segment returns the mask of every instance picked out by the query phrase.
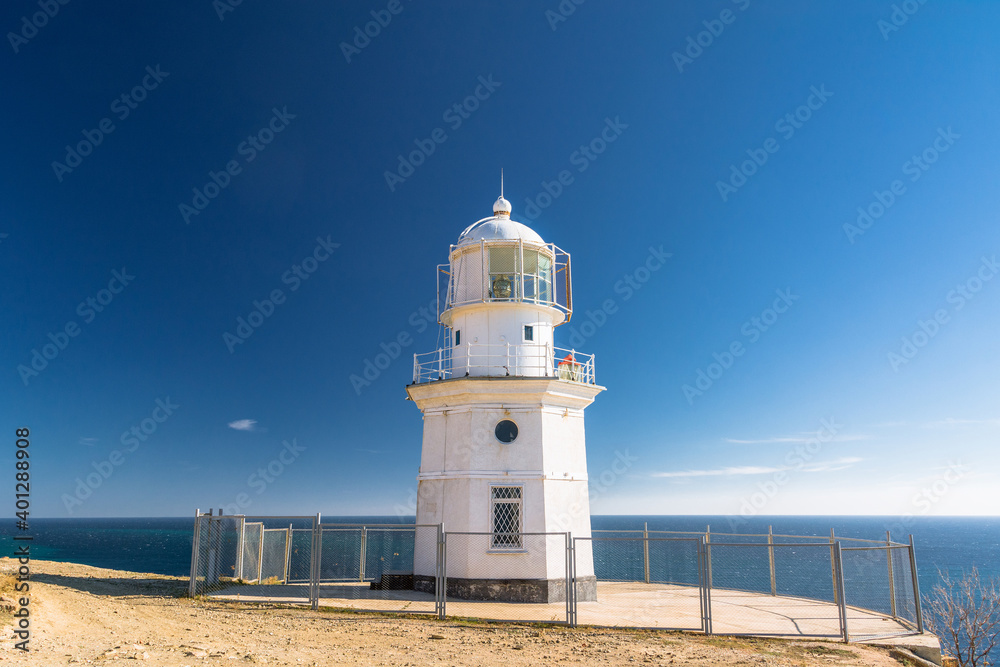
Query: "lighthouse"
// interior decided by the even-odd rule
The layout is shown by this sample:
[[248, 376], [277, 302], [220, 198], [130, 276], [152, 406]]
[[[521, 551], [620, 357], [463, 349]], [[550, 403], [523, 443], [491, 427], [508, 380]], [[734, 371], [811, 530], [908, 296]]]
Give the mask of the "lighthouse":
[[[567, 538], [587, 538], [591, 536], [584, 421], [584, 410], [604, 388], [596, 383], [594, 356], [581, 351], [555, 347], [555, 330], [573, 316], [570, 255], [511, 217], [511, 204], [503, 197], [502, 193], [493, 206], [493, 214], [468, 226], [450, 248], [447, 264], [438, 265], [438, 319], [444, 330], [444, 347], [414, 356], [413, 381], [406, 390], [423, 414], [423, 437], [416, 510], [417, 525], [443, 525], [446, 537], [448, 595], [462, 598], [527, 602], [565, 601]], [[595, 599], [596, 589], [590, 540], [576, 540], [577, 600]], [[435, 573], [435, 554], [428, 549], [415, 556], [414, 586], [430, 589]]]

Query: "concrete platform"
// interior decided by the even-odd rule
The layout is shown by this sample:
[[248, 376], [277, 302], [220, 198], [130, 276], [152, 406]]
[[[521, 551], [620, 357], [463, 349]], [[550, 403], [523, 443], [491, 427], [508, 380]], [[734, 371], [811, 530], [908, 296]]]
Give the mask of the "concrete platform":
[[[840, 630], [837, 606], [831, 602], [718, 589], [712, 589], [712, 629], [714, 634], [741, 634], [790, 638], [813, 637], [840, 638]], [[580, 601], [577, 605], [577, 623], [584, 625], [673, 629], [698, 631], [702, 628], [698, 588], [671, 585], [624, 582], [597, 582], [597, 601]], [[387, 612], [434, 613], [434, 597], [431, 593], [397, 590], [372, 590], [367, 582], [321, 584], [319, 605], [323, 606]], [[566, 622], [566, 603], [524, 603], [471, 601], [448, 597], [447, 615], [495, 620]], [[259, 602], [307, 603], [308, 587], [304, 585], [233, 585], [210, 595], [214, 598]], [[848, 607], [848, 625], [852, 641], [914, 635], [911, 628], [881, 613]], [[927, 640], [916, 643], [937, 644], [935, 636], [923, 635]], [[892, 644], [906, 643], [898, 640], [888, 640]]]

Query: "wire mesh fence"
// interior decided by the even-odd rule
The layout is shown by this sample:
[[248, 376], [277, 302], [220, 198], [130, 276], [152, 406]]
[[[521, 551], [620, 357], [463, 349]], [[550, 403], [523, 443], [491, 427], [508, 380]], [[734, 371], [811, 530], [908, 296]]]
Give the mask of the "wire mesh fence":
[[591, 550], [595, 581], [591, 592], [578, 584], [572, 619], [574, 624], [708, 631], [707, 574], [703, 538], [658, 537], [654, 532], [639, 536], [612, 536], [605, 534], [588, 538], [574, 538], [575, 573], [579, 574], [580, 556]]
[[323, 524], [318, 516], [257, 517], [198, 515], [195, 522], [189, 594], [235, 601], [265, 601], [362, 610], [449, 615], [482, 619], [627, 627], [697, 630], [707, 633], [836, 637], [849, 641], [923, 632], [913, 545], [896, 542], [813, 536], [648, 531], [593, 531], [592, 537], [574, 537], [568, 533], [523, 533], [511, 527], [490, 532], [446, 532], [441, 525]]
[[568, 533], [472, 532], [445, 532], [445, 583], [447, 611], [453, 615], [503, 621], [537, 621], [568, 624], [572, 597], [570, 567], [570, 542]]
[[196, 519], [189, 593], [193, 596], [200, 595], [245, 601], [308, 603], [312, 598], [313, 535], [317, 517], [288, 516], [284, 517], [203, 516]]
[[705, 545], [711, 573], [712, 626], [715, 633], [789, 636], [843, 637], [843, 610], [836, 600], [835, 591], [839, 583], [836, 546], [819, 543], [767, 543], [721, 542], [714, 540]]
[[843, 560], [845, 600], [850, 612], [856, 610], [874, 611], [898, 621], [902, 627], [887, 627], [877, 623], [848, 623], [850, 637], [859, 640], [879, 638], [902, 634], [922, 628], [915, 592], [913, 564], [909, 545], [886, 544], [881, 546], [855, 546], [843, 548]]
[[442, 615], [443, 606], [440, 564], [441, 537], [439, 526], [415, 525], [374, 525], [320, 524], [317, 529], [319, 543], [316, 568], [316, 606], [386, 612], [399, 612]]

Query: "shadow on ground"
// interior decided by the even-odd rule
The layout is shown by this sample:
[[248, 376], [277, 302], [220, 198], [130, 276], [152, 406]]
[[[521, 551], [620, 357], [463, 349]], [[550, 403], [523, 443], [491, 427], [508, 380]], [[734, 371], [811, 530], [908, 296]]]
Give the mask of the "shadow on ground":
[[181, 577], [171, 578], [107, 578], [83, 577], [38, 573], [32, 576], [32, 581], [70, 588], [96, 595], [168, 597], [182, 597], [187, 594], [187, 580]]

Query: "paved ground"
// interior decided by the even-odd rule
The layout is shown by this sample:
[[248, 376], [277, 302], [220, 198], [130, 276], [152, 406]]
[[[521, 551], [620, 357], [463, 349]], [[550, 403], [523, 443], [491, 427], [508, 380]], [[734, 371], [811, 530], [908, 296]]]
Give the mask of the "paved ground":
[[[746, 592], [712, 589], [712, 633], [788, 637], [812, 636], [838, 638], [841, 634], [837, 605], [827, 602]], [[697, 588], [658, 584], [597, 582], [597, 601], [578, 603], [578, 623], [584, 625], [700, 630], [702, 613]], [[411, 613], [434, 613], [434, 595], [410, 591], [372, 591], [367, 584], [347, 583], [321, 585], [320, 606], [379, 611], [403, 611]], [[566, 621], [566, 603], [531, 604], [480, 602], [448, 598], [447, 616], [497, 620]], [[852, 639], [910, 634], [912, 629], [881, 613], [848, 607], [848, 625]], [[306, 602], [307, 586], [269, 586], [241, 585], [223, 589], [211, 597], [260, 602]]]

